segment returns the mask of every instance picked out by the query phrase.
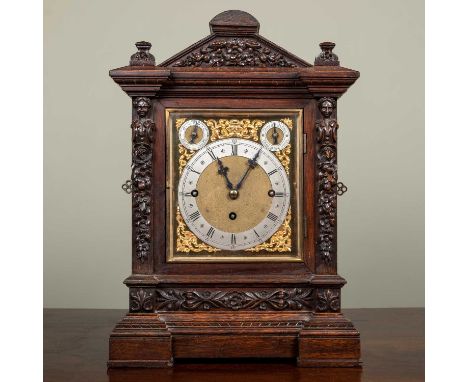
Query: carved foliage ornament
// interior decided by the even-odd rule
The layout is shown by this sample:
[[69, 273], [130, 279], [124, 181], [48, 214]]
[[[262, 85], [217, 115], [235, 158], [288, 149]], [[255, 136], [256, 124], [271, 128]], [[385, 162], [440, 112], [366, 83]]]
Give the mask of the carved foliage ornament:
[[336, 100], [326, 97], [319, 99], [318, 104], [322, 118], [316, 122], [317, 151], [318, 199], [318, 239], [317, 241], [318, 251], [323, 261], [330, 264], [336, 247], [336, 239], [335, 234], [336, 230], [337, 200], [336, 192], [337, 178], [337, 133], [338, 125], [335, 119], [331, 118], [332, 113], [336, 107]]
[[135, 248], [137, 257], [142, 263], [146, 260], [151, 252], [151, 219], [152, 199], [151, 195], [152, 181], [152, 159], [153, 151], [152, 144], [154, 139], [153, 135], [155, 126], [154, 122], [147, 117], [151, 104], [150, 98], [145, 97], [137, 97], [133, 102], [138, 118], [131, 123], [132, 132], [132, 188], [133, 194], [132, 198], [133, 220], [135, 235]]
[[155, 302], [157, 310], [173, 311], [182, 310], [190, 311], [203, 310], [224, 309], [237, 311], [238, 310], [299, 310], [313, 307], [314, 296], [313, 289], [307, 288], [303, 289], [299, 288], [291, 289], [279, 289], [271, 291], [201, 291], [170, 289], [156, 290], [156, 295]]
[[340, 310], [340, 291], [335, 289], [319, 289], [317, 292], [317, 301], [316, 310], [319, 312], [336, 312]]
[[254, 39], [242, 38], [228, 38], [224, 39], [216, 39], [210, 42], [201, 48], [191, 53], [175, 63], [174, 66], [179, 67], [200, 67], [198, 66], [207, 67], [235, 66], [246, 67], [296, 67], [296, 65], [288, 60], [282, 55], [271, 48]]
[[134, 312], [143, 311], [149, 312], [153, 310], [154, 306], [153, 305], [153, 292], [141, 288], [137, 290], [130, 289], [130, 310]]

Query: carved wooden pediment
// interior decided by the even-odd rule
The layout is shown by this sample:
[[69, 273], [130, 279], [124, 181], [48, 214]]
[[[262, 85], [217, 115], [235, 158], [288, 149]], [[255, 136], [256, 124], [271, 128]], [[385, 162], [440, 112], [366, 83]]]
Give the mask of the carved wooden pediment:
[[251, 15], [245, 12], [236, 10], [221, 12], [210, 21], [211, 34], [160, 64], [159, 67], [263, 67], [267, 68], [288, 67], [310, 67], [310, 64], [268, 40], [258, 34], [260, 25], [258, 21]]

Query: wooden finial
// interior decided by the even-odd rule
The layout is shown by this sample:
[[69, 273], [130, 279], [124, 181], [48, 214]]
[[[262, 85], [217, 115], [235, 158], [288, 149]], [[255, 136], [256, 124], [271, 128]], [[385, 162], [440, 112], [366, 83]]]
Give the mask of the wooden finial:
[[138, 48], [138, 52], [134, 53], [131, 57], [130, 62], [130, 66], [155, 66], [155, 58], [149, 51], [152, 45], [151, 43], [144, 41], [141, 41], [134, 44]]
[[218, 35], [229, 35], [233, 34], [238, 35], [250, 35], [258, 33], [260, 25], [257, 19], [249, 13], [238, 10], [228, 10], [216, 15], [209, 23], [211, 32]]
[[333, 48], [335, 47], [335, 43], [331, 42], [323, 42], [319, 44], [319, 45], [322, 51], [315, 59], [314, 65], [319, 66], [339, 66], [340, 63], [337, 55], [332, 52]]

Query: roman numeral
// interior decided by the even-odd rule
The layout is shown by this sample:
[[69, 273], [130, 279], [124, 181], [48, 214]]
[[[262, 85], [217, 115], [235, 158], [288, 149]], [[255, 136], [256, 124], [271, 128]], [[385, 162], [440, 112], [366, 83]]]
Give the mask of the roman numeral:
[[213, 227], [209, 227], [211, 228], [209, 229], [206, 235], [208, 238], [212, 238], [215, 232], [215, 229]]
[[253, 230], [255, 234], [257, 237], [258, 238], [260, 238], [260, 235], [254, 230]]
[[267, 216], [267, 218], [273, 221], [276, 221], [278, 217], [279, 216], [277, 216], [274, 214], [270, 212], [269, 212]]
[[199, 175], [201, 174], [201, 173], [195, 170], [191, 167], [188, 167], [189, 170]]
[[270, 176], [277, 172], [279, 170], [275, 169], [271, 171], [268, 173], [268, 176]]
[[236, 245], [236, 238], [235, 234], [232, 234], [231, 237], [231, 245], [234, 245], [232, 246]]
[[192, 192], [185, 192], [184, 195], [185, 196], [190, 197], [188, 196], [192, 196], [191, 193]]
[[207, 151], [209, 155], [210, 155], [213, 160], [217, 160], [217, 158], [213, 152], [210, 148], [207, 148]]
[[284, 193], [282, 192], [276, 192], [275, 195], [277, 197], [284, 197]]
[[190, 220], [192, 221], [196, 221], [201, 216], [199, 211], [195, 211], [195, 212], [189, 215]]

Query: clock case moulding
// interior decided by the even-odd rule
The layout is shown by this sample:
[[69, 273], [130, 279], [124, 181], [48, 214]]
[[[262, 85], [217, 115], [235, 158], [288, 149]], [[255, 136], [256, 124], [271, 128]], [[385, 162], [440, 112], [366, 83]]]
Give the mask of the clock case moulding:
[[[132, 192], [132, 274], [123, 282], [129, 287], [129, 312], [114, 328], [109, 341], [109, 367], [170, 367], [180, 358], [296, 358], [298, 365], [303, 367], [326, 366], [337, 367], [360, 366], [360, 336], [353, 324], [341, 314], [341, 289], [347, 282], [337, 274], [336, 209], [337, 182], [336, 101], [359, 78], [359, 72], [341, 66], [333, 49], [334, 43], [320, 43], [321, 51], [312, 65], [288, 52], [259, 35], [259, 23], [253, 16], [241, 11], [226, 11], [213, 18], [210, 23], [211, 34], [159, 65], [155, 65], [155, 58], [149, 51], [151, 43], [137, 42], [138, 52], [132, 55], [129, 66], [111, 70], [109, 75], [132, 98], [132, 179], [126, 185]], [[286, 263], [166, 263], [166, 235], [165, 230], [166, 208], [166, 129], [165, 110], [174, 108], [221, 109], [302, 109], [305, 140], [303, 163], [303, 207], [305, 217], [302, 262]]]

